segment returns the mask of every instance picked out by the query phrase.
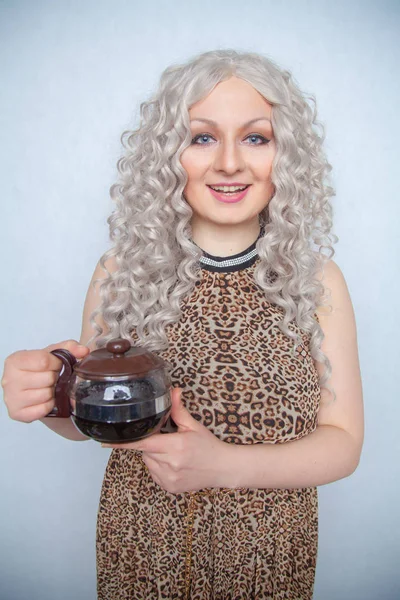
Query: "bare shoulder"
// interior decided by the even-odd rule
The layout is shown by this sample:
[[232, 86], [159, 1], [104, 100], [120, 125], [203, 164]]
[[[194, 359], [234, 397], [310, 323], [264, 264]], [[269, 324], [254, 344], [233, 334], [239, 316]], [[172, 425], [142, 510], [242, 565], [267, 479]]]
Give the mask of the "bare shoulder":
[[343, 274], [340, 268], [333, 260], [329, 260], [324, 266], [319, 275], [325, 291], [323, 301], [317, 308], [317, 315], [325, 336], [322, 348], [332, 362], [336, 358], [336, 353], [339, 348], [348, 351], [352, 350], [353, 352], [357, 350], [357, 338], [355, 316], [348, 288]]
[[345, 278], [341, 270], [334, 260], [328, 260], [319, 273], [319, 277], [325, 289], [324, 301], [317, 309], [317, 314], [320, 319], [341, 310], [346, 310], [353, 315], [352, 303]]
[[[101, 303], [100, 288], [102, 283], [113, 273], [117, 272], [117, 265], [114, 257], [109, 257], [104, 263], [104, 268], [100, 259], [98, 262], [93, 273], [87, 292], [83, 311], [82, 322], [82, 328], [80, 342], [87, 345], [89, 340], [96, 332], [92, 319], [93, 313], [100, 308]], [[96, 323], [105, 331], [108, 329], [102, 317], [101, 313], [98, 313], [95, 319]], [[89, 347], [94, 350], [94, 344], [90, 343]]]
[[[340, 267], [333, 261], [326, 262], [320, 276], [325, 289], [325, 297], [322, 305], [317, 308], [318, 319], [324, 335], [322, 350], [330, 361], [332, 372], [329, 383], [336, 395], [336, 402], [328, 402], [330, 394], [326, 390], [322, 390], [322, 402], [318, 419], [319, 425], [328, 425], [340, 427], [352, 435], [361, 450], [363, 435], [363, 415], [362, 388], [358, 353], [357, 332], [354, 311], [346, 282]], [[317, 363], [317, 369], [322, 372], [322, 366]]]
[[104, 263], [104, 268], [100, 261], [102, 260], [99, 260], [94, 271], [91, 283], [92, 283], [97, 279], [105, 279], [109, 273], [113, 273], [117, 271], [117, 265], [116, 260], [114, 256], [108, 258]]

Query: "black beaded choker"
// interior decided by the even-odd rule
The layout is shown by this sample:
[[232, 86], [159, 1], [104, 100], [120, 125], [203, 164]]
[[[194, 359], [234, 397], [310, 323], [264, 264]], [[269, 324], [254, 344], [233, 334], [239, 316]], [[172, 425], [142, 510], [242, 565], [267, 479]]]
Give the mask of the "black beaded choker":
[[259, 239], [263, 236], [264, 232], [263, 228], [262, 228], [255, 242], [245, 250], [237, 254], [226, 257], [220, 257], [212, 255], [204, 251], [202, 256], [200, 259], [200, 263], [202, 268], [208, 271], [217, 272], [232, 272], [242, 270], [252, 265], [257, 259], [258, 255], [256, 245]]

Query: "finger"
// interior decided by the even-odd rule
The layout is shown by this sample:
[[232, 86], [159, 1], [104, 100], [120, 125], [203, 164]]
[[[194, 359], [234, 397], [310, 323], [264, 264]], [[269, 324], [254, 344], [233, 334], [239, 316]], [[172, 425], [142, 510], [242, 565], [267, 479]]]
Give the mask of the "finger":
[[153, 459], [145, 453], [143, 455], [143, 460], [148, 470], [150, 475], [157, 485], [168, 491], [175, 493], [176, 485], [179, 480], [179, 476], [171, 465], [162, 463], [157, 459]]
[[145, 439], [134, 442], [123, 443], [113, 444], [102, 444], [103, 447], [114, 448], [118, 448], [131, 449], [150, 453], [155, 454], [166, 454], [169, 452], [170, 444], [170, 440], [165, 439], [179, 434], [172, 433], [167, 435], [165, 434], [154, 434]]
[[161, 475], [162, 472], [165, 468], [164, 464], [161, 464], [156, 460], [151, 457], [145, 452], [143, 455], [143, 461], [148, 470], [150, 475], [157, 485], [164, 488]]
[[157, 463], [156, 461], [153, 461], [149, 459], [143, 459], [151, 477], [153, 480], [158, 486], [163, 487], [162, 482], [162, 480], [160, 474], [160, 467]]
[[160, 466], [170, 465], [171, 461], [171, 458], [169, 454], [153, 453], [147, 452], [143, 452], [142, 454], [142, 458], [144, 461], [148, 459], [153, 461], [154, 465], [156, 463]]
[[182, 388], [176, 387], [175, 387], [171, 389], [171, 400], [173, 404], [181, 402], [182, 390]]
[[24, 391], [33, 390], [44, 388], [54, 388], [57, 382], [58, 378], [58, 372], [54, 371], [34, 372], [30, 372], [22, 371], [19, 376], [18, 387], [20, 391]]
[[147, 453], [143, 453], [142, 459], [145, 464], [150, 471], [153, 472], [157, 472], [160, 466], [159, 462], [154, 456]]
[[63, 349], [68, 351], [76, 357], [74, 358], [81, 358], [89, 353], [90, 349], [86, 346], [82, 344], [75, 340], [68, 340], [66, 341], [60, 342], [56, 344], [51, 344], [44, 349], [50, 352], [57, 349]]
[[80, 359], [87, 355], [91, 351], [85, 346], [80, 344], [74, 340], [68, 340], [57, 344], [53, 344], [41, 350], [25, 350], [19, 351], [11, 355], [6, 359], [5, 366], [10, 368], [14, 368], [23, 371], [46, 371], [51, 370], [57, 372], [61, 370], [62, 363], [60, 359], [53, 355], [50, 351], [57, 349], [64, 349], [69, 351], [75, 358]]
[[121, 442], [119, 443], [101, 443], [101, 447], [111, 449], [122, 449], [137, 450], [137, 448], [132, 447], [132, 443]]
[[155, 455], [169, 455], [172, 451], [176, 451], [180, 447], [182, 439], [182, 433], [176, 432], [175, 433], [161, 434], [153, 434], [146, 439], [135, 442], [136, 448], [138, 450]]
[[54, 406], [54, 401], [50, 399], [50, 401], [33, 406], [28, 407], [16, 412], [12, 418], [18, 421], [28, 423], [47, 417], [52, 410]]
[[151, 476], [153, 480], [159, 487], [164, 489], [162, 483], [161, 479], [157, 476], [156, 475], [151, 473]]
[[173, 388], [171, 395], [171, 417], [174, 422], [178, 428], [178, 432], [184, 432], [188, 431], [197, 430], [199, 425], [198, 421], [195, 420], [186, 408], [182, 402], [181, 396], [182, 394], [182, 388]]
[[53, 371], [58, 373], [61, 369], [62, 363], [60, 359], [45, 350], [23, 350], [11, 355], [6, 361], [5, 367], [12, 371], [42, 372], [47, 371]]
[[15, 414], [27, 409], [30, 407], [35, 407], [41, 404], [52, 401], [54, 402], [54, 388], [42, 388], [35, 390], [28, 390], [21, 392], [14, 398], [11, 394], [7, 400], [6, 405], [13, 408], [9, 408], [9, 413], [11, 412]]

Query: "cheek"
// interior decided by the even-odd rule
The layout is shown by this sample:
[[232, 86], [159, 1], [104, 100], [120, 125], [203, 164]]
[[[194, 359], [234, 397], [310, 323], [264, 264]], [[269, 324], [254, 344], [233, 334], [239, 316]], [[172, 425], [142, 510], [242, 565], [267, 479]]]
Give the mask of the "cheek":
[[267, 163], [264, 163], [264, 165], [260, 165], [258, 172], [261, 180], [262, 180], [267, 184], [271, 184], [271, 180], [273, 171], [273, 157], [272, 159], [270, 158]]
[[196, 170], [196, 167], [198, 162], [196, 158], [193, 154], [193, 152], [191, 148], [190, 147], [184, 151], [181, 156], [180, 161], [182, 166], [188, 174], [191, 173]]
[[205, 152], [200, 151], [194, 152], [191, 148], [187, 148], [182, 154], [180, 160], [181, 164], [183, 168], [186, 172], [188, 177], [188, 184], [195, 183], [203, 178], [210, 162], [210, 158], [206, 156]]
[[258, 157], [253, 157], [252, 166], [252, 170], [255, 177], [260, 183], [264, 183], [266, 184], [270, 183], [272, 174], [272, 166], [275, 155], [274, 151], [260, 154]]

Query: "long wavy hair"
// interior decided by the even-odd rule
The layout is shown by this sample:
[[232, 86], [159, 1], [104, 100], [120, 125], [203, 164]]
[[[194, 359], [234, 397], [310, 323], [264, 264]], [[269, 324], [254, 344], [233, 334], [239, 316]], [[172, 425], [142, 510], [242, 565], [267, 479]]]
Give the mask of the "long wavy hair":
[[[318, 274], [324, 262], [333, 255], [332, 245], [337, 239], [331, 234], [332, 216], [330, 197], [335, 194], [327, 179], [331, 169], [322, 149], [324, 131], [317, 118], [314, 98], [302, 93], [289, 73], [261, 55], [227, 49], [203, 53], [183, 65], [171, 65], [162, 74], [158, 89], [153, 97], [140, 105], [140, 124], [137, 129], [123, 132], [121, 139], [125, 152], [118, 162], [119, 180], [109, 191], [117, 206], [108, 220], [112, 246], [99, 261], [107, 273], [100, 286], [101, 303], [91, 317], [96, 347], [103, 346], [109, 339], [119, 336], [131, 339], [134, 330], [141, 344], [154, 352], [168, 347], [166, 327], [180, 319], [182, 302], [192, 291], [200, 275], [200, 259], [202, 252], [191, 240], [191, 208], [182, 194], [188, 177], [180, 162], [181, 153], [192, 143], [188, 109], [210, 93], [217, 84], [233, 76], [246, 80], [272, 105], [272, 123], [277, 149], [272, 169], [273, 197], [259, 218], [265, 234], [256, 242], [260, 261], [254, 273], [256, 283], [264, 291], [266, 299], [282, 309], [281, 331], [293, 340], [293, 349], [301, 341], [292, 328], [295, 321], [301, 330], [309, 334], [312, 357], [326, 366], [320, 381], [322, 387], [331, 375], [330, 362], [320, 349], [324, 334], [315, 315], [316, 308], [323, 303], [324, 289]], [[113, 256], [115, 260], [116, 272], [108, 272], [104, 263]], [[95, 320], [100, 313], [109, 330], [106, 334]]]

